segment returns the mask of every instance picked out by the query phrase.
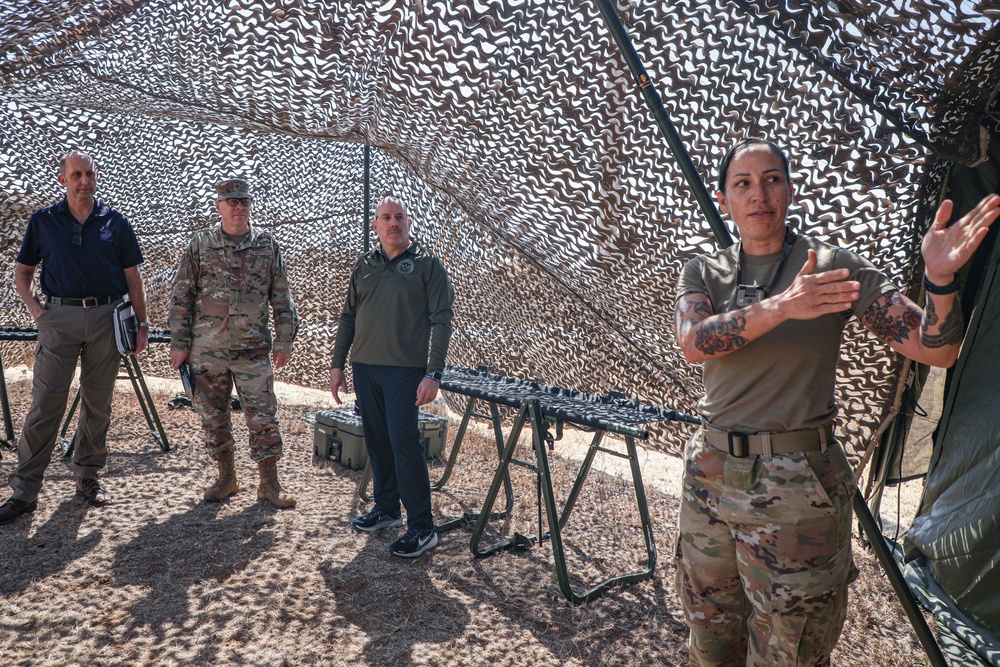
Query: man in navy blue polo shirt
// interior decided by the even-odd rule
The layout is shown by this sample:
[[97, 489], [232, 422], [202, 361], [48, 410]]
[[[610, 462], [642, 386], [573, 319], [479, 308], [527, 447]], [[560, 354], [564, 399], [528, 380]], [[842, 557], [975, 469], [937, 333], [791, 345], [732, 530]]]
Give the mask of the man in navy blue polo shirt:
[[[35, 510], [44, 474], [51, 458], [78, 360], [81, 365], [80, 387], [81, 405], [73, 462], [77, 493], [93, 506], [104, 506], [111, 498], [97, 478], [107, 459], [106, 437], [110, 423], [112, 396], [121, 361], [113, 333], [113, 310], [127, 292], [140, 325], [134, 353], [142, 352], [148, 345], [148, 330], [144, 290], [138, 266], [143, 260], [136, 236], [126, 218], [94, 197], [98, 175], [91, 156], [72, 150], [60, 162], [59, 182], [66, 190], [66, 198], [35, 213], [30, 219], [15, 266], [15, 286], [39, 329], [33, 374], [32, 401], [18, 445], [18, 464], [8, 477], [14, 494], [0, 506], [0, 525]], [[33, 282], [37, 265], [41, 264], [41, 297], [34, 293]]]

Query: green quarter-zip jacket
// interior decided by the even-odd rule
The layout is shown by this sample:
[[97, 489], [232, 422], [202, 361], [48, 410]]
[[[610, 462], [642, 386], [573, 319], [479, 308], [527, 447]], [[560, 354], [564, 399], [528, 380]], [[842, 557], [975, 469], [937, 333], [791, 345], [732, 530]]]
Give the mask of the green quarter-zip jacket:
[[[255, 230], [252, 225], [247, 236], [237, 245], [224, 234], [221, 224], [195, 233], [185, 254], [181, 257], [173, 286], [168, 318], [171, 335], [170, 349], [189, 352], [192, 347], [230, 350], [272, 348], [277, 352], [291, 353], [299, 323], [286, 272], [277, 243], [269, 232]], [[275, 322], [273, 342], [268, 320], [269, 309]]]
[[415, 241], [411, 241], [409, 248], [390, 261], [382, 251], [380, 244], [360, 258], [353, 271], [338, 328], [331, 367], [343, 369], [350, 348], [352, 362], [379, 365], [424, 368], [429, 372], [443, 371], [452, 333], [452, 311], [454, 292], [446, 271], [440, 260], [425, 250]]

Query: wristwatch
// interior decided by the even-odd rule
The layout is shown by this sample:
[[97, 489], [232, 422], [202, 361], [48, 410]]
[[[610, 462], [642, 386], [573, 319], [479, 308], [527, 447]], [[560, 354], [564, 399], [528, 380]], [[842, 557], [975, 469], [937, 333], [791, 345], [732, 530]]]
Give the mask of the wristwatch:
[[148, 321], [143, 321], [145, 322], [140, 322], [136, 325], [140, 328], [150, 328], [150, 322]]
[[440, 383], [442, 379], [442, 372], [432, 372], [428, 373], [423, 377], [434, 380]]
[[959, 291], [961, 284], [959, 274], [955, 273], [953, 281], [947, 285], [938, 285], [931, 282], [925, 273], [922, 280], [925, 290], [931, 294], [944, 295], [955, 293]]

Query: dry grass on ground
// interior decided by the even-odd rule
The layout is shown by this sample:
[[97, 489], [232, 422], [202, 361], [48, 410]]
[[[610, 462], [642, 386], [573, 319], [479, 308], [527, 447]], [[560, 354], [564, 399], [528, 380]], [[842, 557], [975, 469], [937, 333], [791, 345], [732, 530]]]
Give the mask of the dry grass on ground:
[[[111, 455], [103, 478], [116, 498], [113, 506], [94, 510], [73, 497], [73, 475], [62, 459], [53, 462], [35, 514], [0, 529], [0, 665], [686, 665], [685, 630], [672, 589], [671, 545], [676, 513], [677, 461], [655, 453], [642, 454], [659, 560], [654, 579], [618, 589], [586, 605], [573, 607], [558, 591], [549, 544], [483, 559], [472, 558], [469, 547], [470, 527], [443, 534], [439, 547], [413, 563], [389, 557], [387, 547], [396, 534], [364, 536], [348, 530], [348, 520], [364, 509], [355, 492], [360, 473], [312, 459], [312, 426], [300, 418], [331, 405], [323, 393], [283, 388], [280, 412], [287, 453], [278, 466], [285, 486], [299, 497], [299, 508], [281, 512], [254, 500], [255, 469], [243, 448], [237, 460], [243, 490], [226, 503], [201, 503], [201, 488], [212, 480], [212, 469], [201, 447], [198, 423], [192, 411], [166, 409], [179, 383], [150, 380], [172, 447], [166, 454], [151, 439], [128, 382], [120, 382], [110, 440]], [[564, 536], [576, 590], [612, 574], [643, 569], [645, 556], [630, 490], [611, 468], [593, 471]], [[853, 586], [850, 617], [833, 662], [838, 665], [925, 665], [921, 649], [871, 554], [857, 548], [861, 580]], [[478, 431], [468, 437], [452, 479], [434, 499], [439, 520], [478, 509], [492, 476], [493, 444]], [[520, 470], [514, 474], [516, 504], [513, 519], [490, 527], [489, 540], [511, 532], [536, 533], [538, 517], [532, 476]], [[557, 442], [554, 463], [558, 500], [566, 499], [580, 451]], [[29, 374], [21, 368], [7, 376], [15, 423], [19, 426], [29, 399]], [[10, 472], [12, 455], [5, 451], [0, 474]], [[236, 419], [238, 443], [245, 443], [245, 427]], [[434, 464], [431, 479], [439, 477], [444, 465]]]

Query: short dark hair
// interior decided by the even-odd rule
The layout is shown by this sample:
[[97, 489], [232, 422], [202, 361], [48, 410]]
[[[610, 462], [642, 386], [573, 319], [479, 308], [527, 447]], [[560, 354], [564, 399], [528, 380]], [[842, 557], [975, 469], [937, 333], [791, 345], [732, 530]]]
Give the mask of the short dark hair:
[[718, 181], [717, 185], [719, 191], [725, 191], [725, 185], [730, 165], [737, 153], [744, 149], [754, 145], [766, 145], [772, 153], [780, 158], [782, 162], [786, 176], [790, 182], [791, 177], [789, 161], [785, 151], [772, 141], [756, 138], [746, 138], [739, 141], [730, 147], [725, 154], [719, 164], [718, 173]]

